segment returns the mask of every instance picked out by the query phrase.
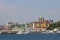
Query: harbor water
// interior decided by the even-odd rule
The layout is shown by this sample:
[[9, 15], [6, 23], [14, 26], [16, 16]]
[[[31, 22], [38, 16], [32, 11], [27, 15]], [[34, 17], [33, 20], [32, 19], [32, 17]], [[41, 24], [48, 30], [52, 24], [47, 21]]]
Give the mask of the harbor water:
[[50, 34], [52, 33], [48, 34], [34, 34], [30, 33], [32, 34], [0, 34], [0, 40], [60, 40], [60, 34]]

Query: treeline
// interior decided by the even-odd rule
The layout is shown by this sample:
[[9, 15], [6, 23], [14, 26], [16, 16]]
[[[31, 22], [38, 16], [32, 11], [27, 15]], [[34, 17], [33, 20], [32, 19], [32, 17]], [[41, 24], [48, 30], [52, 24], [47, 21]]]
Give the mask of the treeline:
[[58, 22], [55, 22], [51, 24], [50, 24], [49, 28], [46, 29], [51, 30], [52, 30], [56, 28], [58, 28], [60, 31], [60, 21], [56, 21]]

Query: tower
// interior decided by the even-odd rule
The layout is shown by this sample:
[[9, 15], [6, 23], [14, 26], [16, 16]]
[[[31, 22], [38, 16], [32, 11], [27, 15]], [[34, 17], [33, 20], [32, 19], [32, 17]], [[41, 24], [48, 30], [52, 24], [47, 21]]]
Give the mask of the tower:
[[42, 17], [40, 17], [39, 20], [39, 22], [43, 23], [44, 22], [44, 18]]

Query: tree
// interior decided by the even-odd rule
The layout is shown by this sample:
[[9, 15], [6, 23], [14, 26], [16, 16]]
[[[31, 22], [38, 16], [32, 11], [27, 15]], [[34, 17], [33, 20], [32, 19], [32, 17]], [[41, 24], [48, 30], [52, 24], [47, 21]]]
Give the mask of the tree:
[[51, 23], [53, 24], [50, 24], [49, 28], [46, 29], [50, 30], [53, 30], [55, 27], [56, 29], [56, 27], [55, 23]]
[[56, 28], [59, 28], [60, 30], [60, 21], [57, 21], [57, 22], [50, 24], [49, 28], [46, 29], [51, 30], [52, 30]]

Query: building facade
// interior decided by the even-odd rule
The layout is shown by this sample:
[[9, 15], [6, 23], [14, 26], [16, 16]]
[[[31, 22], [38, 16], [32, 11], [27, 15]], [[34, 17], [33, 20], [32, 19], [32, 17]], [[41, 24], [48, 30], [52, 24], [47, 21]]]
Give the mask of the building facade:
[[50, 23], [48, 20], [44, 20], [44, 18], [42, 17], [38, 19], [40, 20], [36, 22], [33, 22], [29, 23], [29, 25], [32, 30], [33, 32], [33, 30], [36, 31], [41, 31], [45, 30], [49, 27]]

